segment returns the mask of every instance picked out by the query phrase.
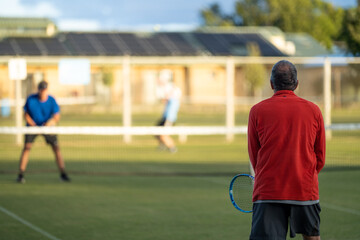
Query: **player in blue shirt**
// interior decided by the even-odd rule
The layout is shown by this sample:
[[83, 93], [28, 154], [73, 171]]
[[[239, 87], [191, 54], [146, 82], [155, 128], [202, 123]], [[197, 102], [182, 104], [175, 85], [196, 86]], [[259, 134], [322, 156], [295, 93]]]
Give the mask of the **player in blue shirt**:
[[[26, 101], [24, 108], [26, 124], [28, 126], [54, 126], [60, 119], [60, 110], [59, 106], [56, 101], [52, 96], [48, 95], [47, 82], [41, 81], [38, 86], [38, 92], [29, 96]], [[25, 183], [24, 173], [26, 169], [28, 163], [30, 150], [31, 150], [32, 144], [37, 136], [36, 134], [25, 134], [25, 140], [24, 147], [20, 158], [19, 171], [17, 182], [21, 183]], [[60, 172], [60, 176], [61, 180], [68, 182], [70, 180], [65, 171], [65, 166], [60, 150], [56, 135], [49, 135], [43, 134], [44, 137], [47, 143], [51, 146], [56, 158], [56, 162]]]

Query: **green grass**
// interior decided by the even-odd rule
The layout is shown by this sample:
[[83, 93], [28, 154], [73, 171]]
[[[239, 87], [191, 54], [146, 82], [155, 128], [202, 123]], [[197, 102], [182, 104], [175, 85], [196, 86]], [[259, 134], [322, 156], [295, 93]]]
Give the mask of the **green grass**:
[[359, 123], [360, 121], [360, 111], [359, 107], [355, 108], [350, 108], [336, 109], [332, 110], [332, 122], [335, 123]]
[[[120, 137], [99, 137], [59, 136], [64, 156], [73, 181], [69, 184], [60, 183], [51, 151], [41, 138], [37, 141], [31, 153], [26, 179], [27, 183], [23, 185], [14, 183], [21, 146], [15, 146], [10, 136], [1, 136], [0, 141], [0, 172], [0, 206], [56, 237], [60, 239], [131, 239], [135, 240], [152, 239], [180, 239], [213, 240], [230, 238], [241, 239], [248, 239], [252, 215], [239, 213], [230, 203], [228, 195], [228, 184], [234, 174], [248, 171], [246, 136], [236, 136], [234, 143], [226, 143], [224, 136], [190, 137], [187, 143], [178, 144], [179, 152], [175, 154], [156, 151], [156, 141], [151, 137], [136, 137], [132, 144], [125, 145]], [[322, 210], [322, 220], [321, 231], [323, 239], [360, 239], [360, 232], [357, 225], [360, 220], [360, 193], [357, 189], [360, 179], [359, 168], [360, 164], [359, 157], [360, 132], [353, 132], [351, 135], [338, 131], [328, 143], [327, 154], [327, 166], [320, 176], [320, 191]], [[37, 239], [48, 239], [20, 222], [0, 211], [0, 239]]]
[[[13, 175], [1, 174], [0, 179], [1, 191], [0, 206], [56, 237], [60, 239], [74, 240], [89, 239], [157, 239], [192, 239], [196, 240], [225, 239], [248, 239], [251, 222], [251, 215], [240, 213], [230, 203], [227, 190], [231, 176], [204, 176], [200, 177], [192, 176], [98, 176], [72, 175], [73, 181], [69, 184], [59, 182], [56, 174], [42, 173], [29, 175], [27, 184], [21, 185], [13, 183]], [[360, 193], [356, 190], [360, 178], [359, 171], [324, 171], [320, 176], [320, 189], [322, 209], [322, 223], [321, 228], [322, 238], [327, 240], [338, 239], [356, 240], [360, 238], [360, 233], [358, 226], [360, 219]], [[0, 233], [1, 239], [29, 239], [49, 239], [0, 211]]]
[[[228, 178], [198, 177], [144, 177], [136, 176], [111, 177], [99, 176], [95, 177], [81, 176], [75, 176], [71, 184], [61, 184], [51, 175], [42, 175], [33, 175], [28, 184], [19, 186], [9, 182], [5, 176], [0, 176], [2, 181], [2, 189], [6, 190], [5, 198], [0, 200], [2, 206], [55, 236], [61, 239], [198, 239], [223, 239], [234, 236], [242, 231], [248, 231], [250, 222], [250, 215], [242, 216], [233, 209], [227, 197], [227, 188]], [[15, 222], [8, 223], [13, 230], [9, 230], [7, 220], [13, 220], [0, 212], [0, 219], [4, 219], [0, 233], [5, 239], [25, 239], [21, 234], [16, 234], [16, 228], [22, 229], [25, 233], [33, 231]], [[26, 197], [26, 206], [24, 202], [22, 197]], [[242, 226], [235, 226], [233, 221]]]

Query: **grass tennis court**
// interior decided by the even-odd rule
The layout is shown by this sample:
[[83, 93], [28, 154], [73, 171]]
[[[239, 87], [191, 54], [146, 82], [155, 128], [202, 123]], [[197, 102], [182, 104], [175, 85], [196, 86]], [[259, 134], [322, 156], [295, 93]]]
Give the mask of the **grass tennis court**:
[[[234, 208], [230, 202], [228, 194], [228, 184], [235, 173], [248, 172], [246, 135], [236, 136], [234, 143], [225, 143], [225, 136], [191, 136], [186, 143], [178, 144], [179, 153], [173, 154], [156, 151], [156, 141], [150, 136], [134, 138], [134, 143], [127, 145], [123, 144], [121, 136], [100, 137], [60, 136], [60, 143], [67, 167], [73, 181], [69, 184], [60, 182], [51, 151], [42, 140], [37, 140], [31, 153], [26, 179], [27, 183], [22, 185], [15, 183], [17, 168], [21, 147], [14, 145], [14, 136], [0, 134], [0, 239], [23, 240], [59, 239], [63, 240], [114, 239], [192, 239], [197, 240], [248, 239], [251, 222], [251, 215], [241, 213]], [[360, 231], [358, 225], [360, 221], [360, 193], [359, 189], [360, 175], [360, 131], [350, 132], [334, 132], [332, 140], [327, 142], [327, 166], [320, 176], [320, 201], [322, 208], [322, 222], [321, 229], [322, 239], [331, 240], [360, 240]], [[63, 118], [63, 125], [72, 125], [78, 120], [71, 119], [72, 123]], [[94, 117], [94, 125], [102, 121]]]
[[[0, 174], [0, 206], [58, 239], [205, 239], [248, 239], [252, 215], [239, 213], [230, 203], [228, 193], [228, 184], [235, 173], [248, 171], [247, 161], [238, 160], [246, 155], [245, 149], [246, 145], [242, 137], [237, 139], [237, 144], [216, 143], [216, 137], [207, 143], [196, 139], [179, 146], [180, 151], [174, 155], [156, 152], [155, 145], [145, 144], [142, 148], [130, 146], [126, 151], [118, 152], [119, 156], [132, 156], [121, 160], [109, 159], [103, 163], [99, 159], [101, 152], [96, 155], [96, 151], [83, 151], [82, 161], [76, 161], [80, 156], [66, 157], [66, 162], [70, 170], [75, 169], [83, 169], [84, 173], [71, 174], [72, 184], [60, 183], [50, 150], [42, 159], [34, 149], [29, 165], [29, 172], [26, 176], [27, 183], [23, 185], [14, 183], [17, 164], [18, 153], [1, 151], [13, 160], [1, 161], [1, 169], [15, 168], [13, 172]], [[322, 239], [360, 239], [360, 232], [358, 225], [360, 218], [360, 193], [358, 184], [360, 180], [359, 166], [343, 169], [332, 166], [320, 174], [320, 192], [322, 208]], [[22, 223], [0, 210], [0, 239], [50, 239]], [[75, 153], [64, 140], [63, 152]], [[191, 156], [195, 148], [198, 153], [202, 146], [204, 155]], [[42, 151], [45, 146], [38, 146], [37, 152]], [[90, 170], [98, 169], [96, 175]], [[150, 159], [146, 157], [153, 151]]]
[[[26, 221], [59, 239], [140, 239], [217, 239], [248, 239], [251, 220], [251, 215], [241, 213], [234, 209], [229, 200], [227, 189], [230, 176], [115, 176], [93, 176], [79, 175], [73, 176], [73, 182], [69, 184], [59, 182], [57, 176], [49, 173], [31, 174], [31, 181], [23, 185], [14, 184], [14, 175], [0, 174], [1, 193], [0, 206], [11, 212]], [[320, 187], [322, 210], [322, 239], [350, 239], [355, 240], [360, 238], [360, 232], [358, 226], [360, 219], [360, 194], [358, 190], [359, 171], [325, 171], [320, 176]], [[40, 240], [49, 238], [0, 211], [0, 233], [1, 239], [10, 239], [14, 240], [33, 239]]]

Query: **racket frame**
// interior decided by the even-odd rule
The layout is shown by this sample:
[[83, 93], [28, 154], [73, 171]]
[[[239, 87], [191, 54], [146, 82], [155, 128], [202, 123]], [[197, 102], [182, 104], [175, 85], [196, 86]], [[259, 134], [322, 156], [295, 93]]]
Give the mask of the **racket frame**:
[[254, 182], [255, 178], [251, 175], [247, 174], [239, 174], [235, 176], [234, 176], [230, 183], [229, 190], [230, 199], [235, 208], [240, 211], [246, 213], [250, 213], [253, 211], [251, 210], [247, 210], [249, 211], [241, 209], [236, 203], [233, 196], [233, 185], [235, 181], [238, 177], [245, 176], [251, 178]]

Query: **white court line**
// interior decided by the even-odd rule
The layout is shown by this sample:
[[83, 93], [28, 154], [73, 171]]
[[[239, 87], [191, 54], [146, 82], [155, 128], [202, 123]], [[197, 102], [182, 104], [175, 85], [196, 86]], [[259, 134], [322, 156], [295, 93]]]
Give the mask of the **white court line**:
[[23, 224], [27, 226], [35, 231], [36, 231], [47, 237], [52, 240], [59, 240], [61, 239], [57, 238], [43, 230], [23, 219], [11, 212], [4, 208], [0, 206], [0, 211], [1, 211], [6, 214], [22, 223]]
[[320, 202], [320, 206], [323, 207], [338, 211], [349, 213], [355, 215], [360, 216], [360, 211], [353, 209], [343, 207], [339, 206], [326, 203]]

